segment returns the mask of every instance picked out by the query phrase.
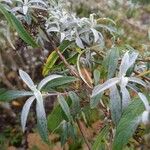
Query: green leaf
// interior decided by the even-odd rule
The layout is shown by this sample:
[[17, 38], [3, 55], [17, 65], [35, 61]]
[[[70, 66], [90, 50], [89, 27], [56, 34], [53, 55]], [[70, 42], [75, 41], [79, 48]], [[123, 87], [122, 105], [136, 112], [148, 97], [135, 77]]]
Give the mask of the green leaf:
[[103, 144], [105, 139], [109, 132], [109, 126], [108, 125], [104, 127], [100, 132], [96, 138], [96, 139], [92, 147], [92, 150], [100, 150], [102, 145]]
[[50, 132], [54, 132], [54, 130], [56, 130], [64, 119], [64, 116], [62, 108], [61, 109], [60, 105], [56, 105], [53, 109], [53, 111], [49, 114], [47, 119], [48, 121], [48, 128]]
[[71, 112], [74, 116], [78, 114], [80, 111], [80, 100], [77, 94], [73, 92], [69, 92], [69, 97], [71, 98], [72, 102], [71, 108]]
[[108, 73], [107, 78], [109, 79], [113, 77], [117, 68], [119, 56], [119, 52], [118, 48], [114, 47], [113, 47], [108, 54], [105, 61], [107, 61]]
[[101, 94], [97, 94], [96, 96], [91, 97], [90, 102], [90, 107], [93, 109], [94, 108], [100, 103], [102, 95], [103, 95], [103, 93], [99, 93]]
[[46, 143], [49, 143], [48, 136], [48, 132], [44, 132], [46, 131], [48, 131], [43, 128], [42, 127], [38, 119], [37, 122], [37, 127], [39, 134], [40, 135], [42, 140]]
[[68, 76], [63, 76], [65, 77], [59, 77], [61, 78], [54, 79], [47, 84], [43, 89], [45, 90], [49, 90], [49, 89], [53, 88], [66, 84], [79, 80], [77, 78]]
[[11, 100], [23, 97], [27, 96], [31, 96], [34, 94], [31, 92], [26, 91], [22, 91], [12, 90], [0, 89], [0, 101], [7, 102], [11, 101]]
[[72, 121], [72, 117], [70, 111], [70, 109], [68, 105], [63, 96], [59, 95], [58, 97], [58, 101], [62, 109], [67, 117], [69, 121]]
[[97, 85], [99, 84], [100, 78], [100, 71], [97, 69], [95, 69], [94, 72], [94, 84]]
[[[45, 76], [46, 76], [53, 67], [56, 62], [57, 61], [59, 57], [56, 51], [53, 51], [48, 57], [48, 58], [44, 66], [42, 74]], [[61, 44], [58, 48], [62, 54], [65, 50], [66, 50], [71, 43], [70, 41], [65, 41], [62, 43]]]
[[120, 150], [124, 148], [122, 147], [125, 147], [129, 140], [131, 138], [140, 122], [140, 118], [142, 113], [144, 110], [144, 106], [141, 100], [137, 99], [135, 99], [135, 101], [134, 99], [128, 107], [127, 107], [123, 113], [123, 114], [120, 120], [116, 130], [116, 133], [113, 144], [113, 150]]
[[11, 25], [15, 28], [17, 32], [22, 39], [23, 40], [28, 44], [32, 46], [34, 48], [39, 47], [32, 37], [31, 36], [25, 29], [22, 24], [18, 20], [12, 13], [8, 12], [2, 4], [0, 4], [0, 10], [3, 14], [7, 20], [10, 24]]
[[110, 89], [110, 105], [111, 117], [113, 121], [115, 124], [116, 125], [117, 125], [121, 117], [122, 113], [122, 107], [121, 98], [118, 90], [116, 85], [115, 85], [111, 88]]

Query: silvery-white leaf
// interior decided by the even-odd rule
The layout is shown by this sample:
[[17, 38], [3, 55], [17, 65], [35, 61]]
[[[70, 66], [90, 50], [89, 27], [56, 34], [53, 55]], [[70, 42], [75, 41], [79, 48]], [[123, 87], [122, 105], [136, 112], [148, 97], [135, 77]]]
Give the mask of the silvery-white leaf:
[[140, 79], [135, 77], [129, 77], [128, 80], [129, 78], [129, 82], [134, 82], [139, 84], [145, 87], [146, 87], [146, 83]]
[[146, 97], [143, 93], [139, 92], [138, 94], [144, 105], [146, 110], [149, 111], [150, 111], [150, 108], [149, 103]]
[[93, 31], [94, 38], [94, 42], [97, 42], [99, 38], [99, 32], [93, 28], [91, 28], [92, 33]]
[[129, 67], [128, 65], [129, 69], [135, 62], [138, 56], [138, 53], [136, 52], [132, 52], [129, 56]]
[[19, 72], [19, 74], [21, 78], [32, 91], [33, 91], [37, 88], [36, 87], [33, 82], [29, 75], [27, 73], [20, 69]]
[[40, 132], [41, 136], [47, 138], [48, 136], [47, 122], [46, 117], [46, 113], [45, 112], [43, 100], [41, 92], [37, 90], [37, 91], [34, 92], [34, 94], [36, 98], [37, 102], [36, 100], [37, 104], [36, 102], [36, 109], [37, 119], [38, 125], [40, 129]]
[[129, 54], [130, 53], [126, 52], [123, 57], [120, 65], [119, 72], [119, 77], [124, 76], [125, 76], [126, 73], [129, 68], [128, 65], [129, 67]]
[[84, 45], [83, 45], [82, 41], [79, 36], [77, 36], [75, 41], [77, 45], [78, 46], [83, 49], [84, 49]]
[[110, 107], [112, 119], [114, 121], [115, 125], [117, 125], [120, 119], [122, 112], [121, 114], [122, 111], [121, 98], [118, 90], [116, 86], [117, 85], [115, 85], [111, 87], [110, 90]]
[[33, 103], [33, 102], [35, 98], [35, 96], [33, 96], [29, 98], [25, 103], [22, 110], [21, 115], [21, 123], [23, 131], [24, 133], [25, 129], [26, 123], [29, 111], [30, 108], [32, 103]]
[[107, 80], [107, 81], [100, 85], [95, 86], [92, 92], [92, 97], [95, 96], [105, 90], [108, 89], [118, 83], [120, 79], [118, 78], [114, 78]]
[[41, 90], [43, 86], [44, 86], [50, 81], [54, 79], [62, 77], [61, 75], [50, 75], [46, 77], [38, 84], [38, 89]]
[[142, 114], [142, 123], [147, 124], [150, 122], [149, 117], [150, 119], [150, 112], [148, 111], [144, 111]]
[[130, 95], [126, 87], [121, 86], [120, 89], [121, 87], [122, 99], [122, 110], [124, 110], [129, 104], [131, 100]]
[[29, 6], [25, 5], [23, 7], [23, 14], [26, 15], [28, 11], [28, 7]]

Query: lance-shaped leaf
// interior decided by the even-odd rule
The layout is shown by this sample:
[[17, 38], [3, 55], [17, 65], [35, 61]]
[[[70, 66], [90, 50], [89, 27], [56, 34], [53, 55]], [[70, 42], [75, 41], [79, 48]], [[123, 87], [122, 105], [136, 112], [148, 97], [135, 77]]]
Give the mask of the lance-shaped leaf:
[[33, 48], [38, 47], [39, 47], [32, 37], [31, 36], [25, 29], [22, 24], [18, 20], [12, 13], [8, 12], [2, 4], [0, 4], [0, 11], [3, 13], [7, 20], [10, 24], [11, 25], [15, 28], [20, 37], [28, 44], [32, 46]]
[[107, 81], [100, 85], [95, 86], [92, 93], [92, 97], [95, 96], [105, 90], [108, 89], [113, 86], [119, 82], [119, 78], [114, 78], [107, 80]]
[[108, 125], [104, 127], [100, 132], [96, 138], [96, 139], [92, 147], [92, 150], [99, 150], [102, 146], [105, 140], [106, 140], [106, 136], [107, 136], [109, 132], [109, 128], [110, 128]]
[[110, 105], [111, 115], [112, 119], [115, 124], [116, 125], [117, 125], [121, 117], [122, 112], [122, 108], [121, 99], [119, 92], [115, 84], [114, 86], [110, 88]]
[[125, 76], [126, 73], [129, 68], [129, 52], [126, 52], [123, 57], [119, 68], [119, 77], [124, 76]]
[[22, 110], [21, 115], [21, 123], [23, 131], [24, 133], [25, 129], [26, 123], [28, 115], [31, 105], [35, 99], [35, 96], [33, 96], [29, 98], [25, 103]]
[[[42, 73], [44, 76], [48, 74], [51, 69], [52, 69], [59, 57], [56, 51], [53, 51], [48, 57], [48, 58], [44, 66]], [[65, 52], [65, 51], [69, 46], [72, 42], [68, 41], [63, 41], [58, 48], [59, 49], [61, 53]]]
[[77, 115], [78, 112], [79, 114], [80, 108], [80, 100], [77, 94], [76, 93], [71, 91], [70, 93], [69, 91], [69, 97], [71, 98], [72, 102], [71, 107], [71, 111], [73, 115]]
[[33, 91], [37, 88], [36, 87], [33, 82], [29, 75], [25, 72], [23, 70], [19, 70], [19, 74], [21, 78], [32, 91]]
[[107, 56], [105, 61], [107, 61], [106, 64], [108, 63], [108, 70], [107, 77], [108, 79], [112, 78], [115, 74], [117, 68], [119, 56], [119, 52], [118, 48], [114, 47], [112, 48], [111, 48], [110, 52], [108, 54], [108, 56]]
[[32, 96], [33, 94], [33, 93], [28, 91], [24, 91], [12, 90], [0, 89], [0, 101], [8, 102], [15, 99], [27, 96]]
[[130, 68], [135, 62], [138, 56], [138, 53], [136, 52], [132, 52], [129, 56], [129, 64], [128, 68]]
[[100, 103], [102, 95], [103, 95], [103, 91], [102, 93], [100, 93], [95, 96], [91, 97], [90, 102], [90, 107], [93, 109], [94, 108]]
[[50, 83], [49, 81], [47, 85], [46, 83], [46, 87], [45, 85], [44, 90], [49, 90], [49, 89], [57, 87], [65, 84], [72, 83], [78, 80], [77, 78], [68, 76], [64, 76], [51, 80]]
[[49, 82], [54, 79], [56, 79], [62, 77], [61, 75], [52, 75], [45, 77], [38, 85], [38, 89], [41, 90], [42, 88], [43, 87]]
[[72, 121], [72, 118], [69, 107], [63, 96], [59, 95], [58, 97], [58, 101], [62, 109], [67, 117], [69, 121]]
[[37, 120], [39, 132], [42, 138], [45, 142], [48, 142], [48, 133], [47, 124], [46, 115], [44, 107], [42, 95], [41, 96], [40, 90], [39, 92], [38, 90], [34, 92], [34, 94], [37, 100], [36, 107]]
[[141, 118], [141, 115], [144, 110], [144, 105], [143, 105], [141, 100], [137, 99], [133, 100], [129, 106], [125, 109], [121, 118], [117, 127], [115, 136], [113, 144], [113, 150], [120, 150], [124, 148], [129, 141], [130, 137], [131, 138], [140, 122]]
[[131, 100], [130, 95], [126, 87], [125, 86], [121, 86], [122, 100], [122, 110], [124, 110], [129, 104]]

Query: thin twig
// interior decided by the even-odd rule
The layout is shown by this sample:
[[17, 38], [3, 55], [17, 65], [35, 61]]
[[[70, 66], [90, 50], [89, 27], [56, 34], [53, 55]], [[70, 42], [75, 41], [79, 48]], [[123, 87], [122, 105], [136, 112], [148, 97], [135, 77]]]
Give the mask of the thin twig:
[[86, 136], [82, 127], [81, 123], [79, 119], [76, 119], [77, 124], [81, 133], [84, 140], [89, 150], [91, 150], [91, 145], [86, 137]]

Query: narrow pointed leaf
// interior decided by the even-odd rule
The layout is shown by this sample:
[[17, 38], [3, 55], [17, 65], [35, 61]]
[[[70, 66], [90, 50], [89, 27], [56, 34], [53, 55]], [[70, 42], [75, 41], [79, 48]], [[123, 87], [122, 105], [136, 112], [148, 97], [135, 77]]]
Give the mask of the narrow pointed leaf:
[[20, 37], [28, 44], [32, 46], [33, 48], [38, 47], [39, 47], [32, 37], [31, 36], [25, 29], [18, 19], [11, 13], [6, 10], [2, 4], [0, 4], [0, 11], [3, 13], [7, 20], [10, 24], [11, 25], [15, 28]]
[[8, 102], [15, 99], [27, 96], [32, 96], [33, 94], [33, 93], [28, 91], [24, 91], [12, 90], [0, 89], [0, 101], [7, 102]]
[[96, 138], [96, 139], [92, 147], [92, 150], [99, 150], [104, 142], [106, 138], [107, 134], [108, 136], [109, 130], [109, 126], [108, 125], [104, 127], [100, 132]]
[[80, 100], [77, 94], [76, 93], [71, 91], [70, 93], [69, 91], [69, 96], [72, 101], [71, 107], [71, 111], [73, 115], [77, 115], [80, 111]]
[[58, 101], [61, 107], [68, 119], [70, 122], [72, 119], [72, 115], [71, 117], [70, 109], [68, 105], [63, 96], [59, 95], [58, 97]]
[[130, 105], [125, 109], [121, 118], [117, 127], [115, 136], [113, 144], [113, 150], [120, 150], [124, 148], [129, 141], [130, 137], [131, 138], [140, 122], [141, 118], [141, 115], [144, 110], [144, 105], [143, 105], [141, 100], [137, 99], [134, 99]]
[[[51, 69], [52, 69], [59, 57], [56, 51], [53, 51], [48, 57], [43, 69], [42, 73], [44, 76], [48, 74]], [[70, 41], [63, 41], [58, 48], [59, 49], [61, 53], [65, 52], [65, 51], [69, 46], [71, 43]]]
[[107, 80], [107, 81], [100, 85], [95, 86], [92, 93], [92, 97], [95, 96], [100, 93], [103, 92], [103, 91], [108, 89], [113, 86], [119, 82], [119, 78], [114, 78]]
[[119, 72], [119, 76], [125, 76], [126, 73], [129, 68], [129, 52], [126, 52], [123, 57], [120, 65]]
[[25, 128], [27, 120], [28, 115], [31, 105], [35, 99], [35, 96], [33, 96], [29, 98], [25, 103], [22, 110], [21, 115], [21, 123], [23, 131], [24, 133], [25, 129]]
[[122, 110], [124, 110], [129, 104], [131, 100], [130, 95], [126, 87], [121, 86], [122, 100]]
[[22, 70], [19, 70], [19, 74], [21, 78], [32, 91], [34, 91], [36, 87], [35, 86], [32, 80], [28, 74]]
[[55, 79], [54, 79], [47, 84], [44, 88], [44, 90], [49, 90], [49, 89], [57, 87], [63, 85], [70, 83], [72, 83], [78, 80], [77, 78], [68, 76], [62, 76], [62, 77]]
[[102, 95], [103, 95], [103, 91], [102, 93], [100, 93], [95, 96], [91, 97], [90, 102], [90, 107], [93, 109], [94, 108], [100, 103]]
[[134, 64], [138, 56], [138, 53], [136, 52], [132, 52], [129, 56], [129, 68]]
[[112, 78], [114, 75], [116, 71], [118, 63], [119, 56], [119, 52], [117, 48], [113, 47], [115, 48], [112, 48], [109, 54], [107, 59], [108, 63], [108, 76], [107, 74], [108, 79]]
[[121, 117], [122, 112], [122, 108], [121, 99], [119, 92], [115, 84], [114, 86], [110, 88], [110, 105], [111, 115], [112, 119], [115, 124], [116, 125], [117, 125]]
[[34, 93], [37, 100], [36, 107], [37, 121], [37, 122], [39, 133], [41, 137], [44, 142], [48, 142], [48, 133], [47, 124], [46, 115], [44, 107], [42, 95], [41, 95], [40, 91], [38, 91], [34, 92]]
[[52, 80], [62, 77], [61, 75], [50, 75], [46, 77], [38, 84], [38, 89], [41, 90], [43, 86], [44, 86], [49, 82]]

